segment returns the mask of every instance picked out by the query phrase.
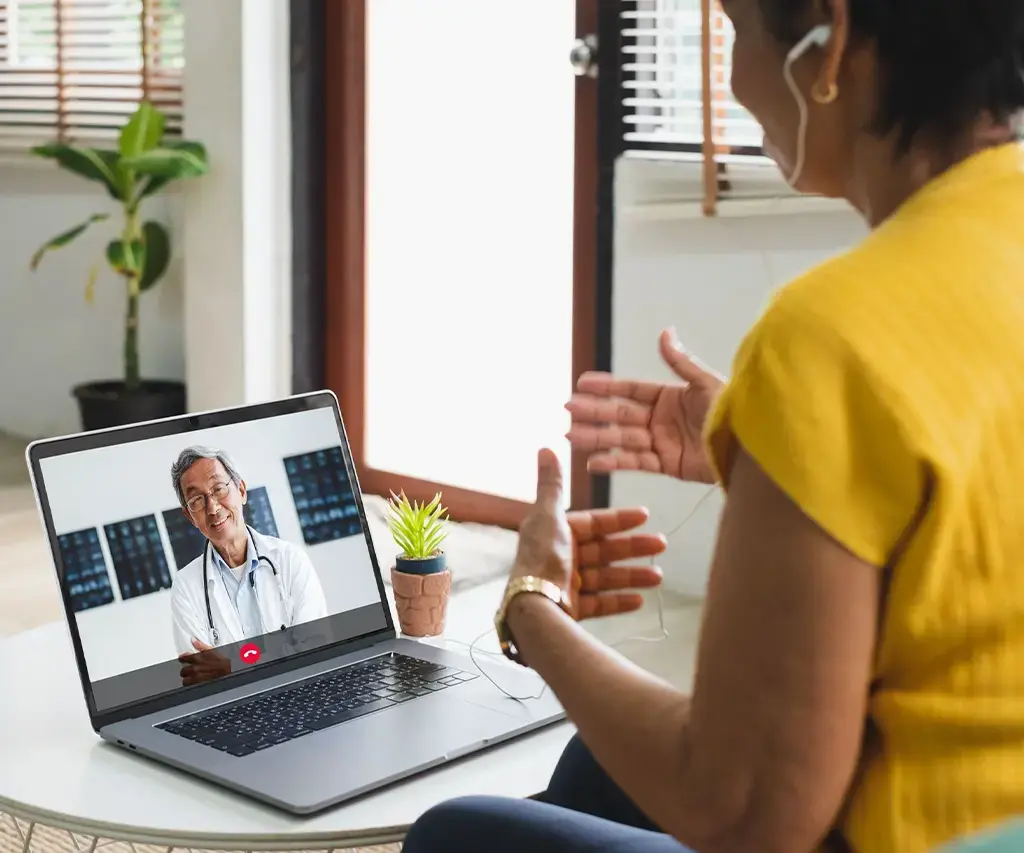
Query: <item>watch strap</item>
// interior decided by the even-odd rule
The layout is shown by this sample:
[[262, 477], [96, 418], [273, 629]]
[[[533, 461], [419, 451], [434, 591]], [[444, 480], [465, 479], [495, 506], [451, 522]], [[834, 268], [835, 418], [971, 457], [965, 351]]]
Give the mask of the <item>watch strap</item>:
[[503, 598], [494, 618], [495, 628], [502, 653], [511, 660], [519, 664], [524, 665], [507, 623], [507, 614], [509, 606], [516, 597], [522, 594], [539, 594], [549, 599], [567, 614], [571, 615], [571, 604], [568, 594], [552, 581], [536, 576], [522, 576], [510, 580], [506, 587]]

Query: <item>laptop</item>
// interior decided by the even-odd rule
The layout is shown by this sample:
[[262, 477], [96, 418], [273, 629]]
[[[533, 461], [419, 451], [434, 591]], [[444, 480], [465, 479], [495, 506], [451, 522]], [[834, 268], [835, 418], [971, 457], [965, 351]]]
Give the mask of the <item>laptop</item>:
[[[401, 637], [395, 628], [336, 397], [327, 391], [33, 442], [26, 453], [41, 518], [49, 543], [90, 720], [99, 737], [117, 747], [190, 773], [294, 814], [315, 812], [562, 720], [565, 712], [548, 690], [539, 699], [511, 700], [490, 682], [467, 655]], [[219, 513], [243, 518], [248, 544], [241, 566], [230, 566], [192, 520], [200, 504], [208, 509], [210, 524], [222, 524]], [[539, 693], [536, 676], [515, 667], [486, 667], [503, 688], [517, 697]], [[205, 490], [203, 500], [178, 497], [171, 467], [199, 460], [194, 479]], [[257, 595], [259, 619], [243, 605], [246, 582]], [[230, 460], [237, 483], [221, 459]], [[205, 471], [217, 481], [195, 479]]]

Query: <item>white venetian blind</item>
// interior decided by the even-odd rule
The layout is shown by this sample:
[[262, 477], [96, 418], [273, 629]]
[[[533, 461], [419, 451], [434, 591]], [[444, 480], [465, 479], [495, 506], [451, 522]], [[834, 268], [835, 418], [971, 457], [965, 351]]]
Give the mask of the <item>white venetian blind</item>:
[[625, 156], [702, 162], [709, 177], [706, 185], [705, 200], [712, 209], [717, 198], [751, 197], [777, 194], [780, 182], [776, 170], [762, 151], [763, 132], [757, 122], [732, 96], [730, 84], [733, 31], [717, 0], [623, 0], [621, 10], [622, 150]]
[[122, 125], [141, 100], [149, 100], [167, 116], [167, 136], [180, 136], [182, 113], [183, 26], [180, 0], [0, 0], [0, 153], [11, 153], [52, 141], [112, 146]]

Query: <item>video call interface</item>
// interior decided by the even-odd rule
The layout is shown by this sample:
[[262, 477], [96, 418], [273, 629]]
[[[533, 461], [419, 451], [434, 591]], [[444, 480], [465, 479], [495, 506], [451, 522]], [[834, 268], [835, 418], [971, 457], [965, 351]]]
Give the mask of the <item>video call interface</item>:
[[[339, 436], [332, 408], [325, 408], [42, 459], [42, 479], [54, 527], [66, 600], [77, 625], [97, 712], [253, 671], [253, 667], [386, 628], [387, 621], [342, 446], [324, 442]], [[217, 460], [208, 460], [217, 474], [201, 482], [208, 491], [203, 512], [184, 511], [174, 490], [170, 468], [183, 450], [194, 446], [226, 453], [243, 484], [236, 484]], [[265, 553], [273, 563], [235, 560], [234, 569], [217, 559], [227, 536]], [[66, 492], [84, 476], [94, 490], [85, 504]], [[280, 421], [298, 418], [293, 436]], [[205, 605], [204, 587], [210, 594], [213, 627]], [[228, 535], [212, 525], [227, 516]], [[208, 497], [218, 484], [227, 488], [220, 497]], [[247, 528], [236, 523], [237, 508]], [[311, 430], [310, 418], [321, 417]]]

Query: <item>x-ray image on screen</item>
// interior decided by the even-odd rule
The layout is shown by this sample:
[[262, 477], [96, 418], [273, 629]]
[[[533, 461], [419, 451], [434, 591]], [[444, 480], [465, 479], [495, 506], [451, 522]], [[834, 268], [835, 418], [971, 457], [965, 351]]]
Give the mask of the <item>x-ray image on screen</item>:
[[277, 526], [266, 487], [258, 487], [247, 490], [247, 502], [244, 506], [243, 513], [246, 522], [262, 535], [274, 537], [279, 537]]
[[70, 598], [73, 611], [78, 612], [114, 602], [114, 594], [110, 582], [97, 527], [64, 534], [57, 538], [64, 572], [64, 581]]
[[345, 465], [341, 447], [337, 446], [283, 459], [300, 523], [304, 540], [308, 546], [336, 540], [360, 533], [361, 529], [357, 506]]
[[170, 587], [172, 582], [155, 514], [104, 525], [104, 530], [122, 598], [126, 600]]
[[197, 557], [201, 556], [205, 543], [205, 539], [198, 529], [186, 518], [181, 507], [175, 507], [162, 512], [162, 517], [171, 547], [176, 569], [180, 570]]

